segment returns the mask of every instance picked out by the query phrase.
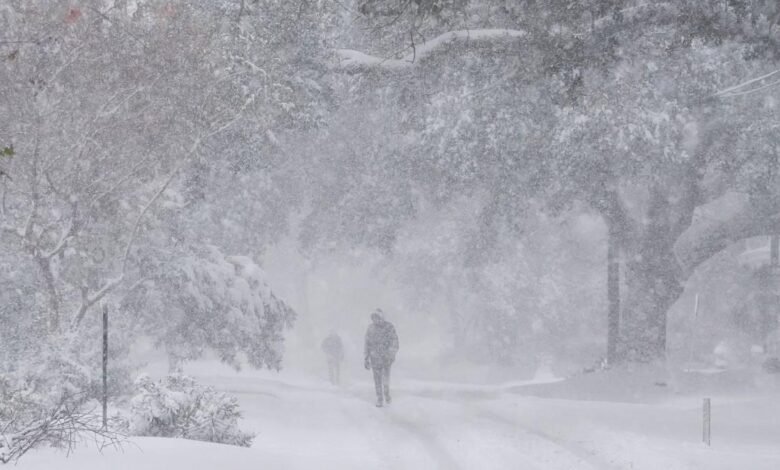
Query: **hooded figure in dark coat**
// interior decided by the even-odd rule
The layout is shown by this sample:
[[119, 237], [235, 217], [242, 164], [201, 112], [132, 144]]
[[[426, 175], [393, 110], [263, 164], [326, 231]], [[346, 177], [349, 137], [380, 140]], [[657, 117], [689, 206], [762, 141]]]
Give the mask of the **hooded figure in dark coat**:
[[391, 400], [389, 389], [390, 370], [399, 347], [398, 337], [393, 325], [385, 319], [381, 309], [377, 309], [371, 315], [372, 322], [368, 327], [365, 337], [365, 369], [372, 369], [377, 397], [377, 407], [382, 407], [384, 403], [390, 404]]

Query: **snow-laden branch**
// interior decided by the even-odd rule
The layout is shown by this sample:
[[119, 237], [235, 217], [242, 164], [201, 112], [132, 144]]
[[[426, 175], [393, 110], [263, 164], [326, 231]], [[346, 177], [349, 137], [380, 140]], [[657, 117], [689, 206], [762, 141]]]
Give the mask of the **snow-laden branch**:
[[[138, 235], [141, 223], [153, 205], [165, 191], [183, 166], [183, 162], [173, 170], [166, 179], [161, 186], [144, 206], [136, 219], [125, 248], [119, 275], [116, 277], [107, 281], [93, 296], [88, 296], [88, 289], [85, 287], [81, 287], [82, 297], [81, 305], [71, 324], [71, 329], [76, 329], [80, 324], [89, 308], [118, 286], [123, 282], [127, 271], [127, 265], [131, 250]], [[202, 142], [202, 138], [198, 137], [192, 145], [187, 154], [187, 158], [195, 152]]]
[[121, 273], [118, 277], [108, 280], [94, 295], [90, 296], [88, 294], [88, 289], [82, 286], [81, 291], [82, 301], [79, 310], [72, 323], [71, 328], [74, 329], [80, 324], [89, 308], [93, 305], [98, 302], [110, 292], [122, 283], [124, 279], [125, 273]]
[[49, 251], [41, 255], [43, 258], [50, 259], [57, 255], [65, 249], [70, 239], [75, 235], [76, 229], [75, 214], [69, 220], [68, 224], [61, 234], [57, 242], [53, 248]]
[[122, 277], [126, 271], [126, 267], [130, 252], [138, 233], [141, 222], [149, 210], [156, 201], [164, 192], [179, 172], [189, 160], [189, 159], [199, 148], [203, 141], [216, 135], [226, 130], [238, 121], [242, 116], [247, 107], [255, 101], [255, 95], [252, 94], [229, 121], [204, 135], [197, 137], [192, 144], [181, 164], [176, 167], [170, 174], [159, 189], [143, 208], [136, 220], [125, 250], [122, 262]]
[[[153, 161], [152, 156], [139, 161], [128, 173], [120, 177], [118, 181], [114, 183], [107, 189], [93, 197], [89, 202], [88, 205], [92, 206], [104, 198], [115, 192], [119, 187], [128, 181], [145, 165]], [[89, 191], [99, 183], [105, 179], [101, 179], [89, 186], [85, 192]]]
[[[751, 79], [736, 85], [724, 89], [714, 93], [713, 97], [728, 97], [744, 95], [760, 91], [780, 84], [780, 68], [771, 72], [756, 78]], [[775, 76], [775, 80], [767, 83], [766, 80]]]
[[94, 295], [89, 295], [88, 288], [82, 286], [81, 293], [82, 301], [78, 311], [73, 320], [70, 328], [74, 329], [79, 326], [89, 308], [96, 303], [121, 284], [125, 279], [129, 257], [139, 233], [141, 224], [147, 214], [159, 199], [182, 169], [190, 160], [191, 156], [196, 153], [204, 141], [226, 130], [239, 121], [250, 104], [254, 102], [256, 95], [252, 94], [236, 112], [230, 120], [206, 133], [197, 137], [193, 142], [182, 160], [165, 179], [160, 187], [143, 207], [136, 219], [125, 247], [119, 274], [105, 283]]
[[[39, 135], [36, 135], [36, 138], [32, 161], [32, 172], [30, 185], [31, 199], [31, 208], [27, 218], [21, 231], [24, 240], [28, 241], [32, 239], [34, 223], [35, 218], [37, 217], [39, 205], [38, 173], [39, 157]], [[40, 133], [40, 129], [38, 129], [38, 134]]]
[[338, 49], [334, 52], [338, 55], [341, 68], [352, 69], [367, 69], [376, 68], [390, 70], [405, 69], [411, 67], [435, 53], [455, 43], [486, 43], [519, 38], [528, 35], [525, 31], [509, 29], [476, 29], [474, 30], [463, 30], [447, 32], [423, 43], [410, 46], [411, 51], [399, 59], [391, 59], [374, 56], [350, 49]]
[[253, 104], [256, 98], [256, 93], [253, 93], [247, 98], [242, 106], [238, 110], [231, 119], [226, 122], [220, 126], [203, 136], [202, 139], [210, 138], [226, 130], [232, 126], [243, 117], [244, 111], [252, 104]]
[[[64, 228], [58, 240], [53, 248], [49, 251], [40, 255], [46, 259], [50, 259], [57, 255], [65, 249], [69, 240], [76, 235], [77, 227], [78, 205], [78, 199], [72, 196], [69, 196], [64, 192], [58, 189], [47, 172], [44, 172], [44, 178], [54, 193], [62, 199], [67, 200], [71, 207], [71, 214], [68, 221], [68, 225]], [[43, 235], [38, 236], [37, 246], [39, 245]]]
[[[4, 416], [4, 425], [0, 430], [0, 464], [18, 463], [19, 459], [28, 452], [40, 446], [49, 445], [67, 449], [69, 452], [81, 444], [88, 437], [101, 449], [107, 446], [119, 446], [122, 442], [122, 436], [102, 425], [100, 417], [84, 407], [84, 394], [73, 395], [66, 392], [56, 403], [47, 406], [40, 412], [28, 417], [14, 408], [10, 416]], [[42, 397], [13, 389], [9, 389], [7, 396], [11, 403], [40, 406], [45, 403]]]
[[149, 210], [156, 201], [164, 192], [177, 174], [182, 166], [181, 165], [174, 169], [157, 192], [153, 196], [144, 207], [136, 219], [129, 239], [124, 252], [122, 263], [122, 274], [126, 273], [126, 267], [130, 252], [138, 233], [141, 222]]
[[716, 215], [706, 215], [700, 214], [699, 221], [693, 224], [677, 241], [675, 245], [675, 252], [683, 271], [690, 274], [701, 264], [736, 241], [754, 236], [771, 235], [780, 231], [780, 203], [776, 201], [769, 201], [763, 204], [759, 204], [744, 195], [727, 194], [719, 201], [713, 204], [725, 204], [730, 207], [726, 210], [721, 209]]

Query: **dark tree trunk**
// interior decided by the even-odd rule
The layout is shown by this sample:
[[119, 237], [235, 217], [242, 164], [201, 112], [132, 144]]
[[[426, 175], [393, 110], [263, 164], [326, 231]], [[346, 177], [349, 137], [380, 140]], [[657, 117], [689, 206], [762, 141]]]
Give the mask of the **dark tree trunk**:
[[629, 269], [627, 275], [628, 290], [623, 314], [622, 355], [633, 361], [646, 362], [665, 358], [666, 346], [667, 312], [680, 296], [683, 290], [681, 284], [671, 276], [660, 266], [636, 266]]
[[623, 308], [623, 329], [621, 338], [626, 358], [633, 361], [645, 362], [664, 359], [666, 350], [667, 312], [684, 291], [683, 276], [674, 252], [674, 236], [666, 225], [653, 218], [651, 213], [650, 221], [637, 241], [626, 254], [626, 292]]
[[[667, 338], [667, 313], [683, 292], [685, 282], [698, 266], [735, 241], [753, 236], [777, 234], [780, 230], [780, 196], [752, 197], [743, 201], [741, 209], [728, 211], [725, 217], [693, 219], [698, 206], [715, 200], [702, 186], [704, 162], [698, 156], [686, 166], [664, 172], [668, 177], [659, 179], [637, 198], [642, 201], [641, 205], [633, 204], [634, 208], [644, 207], [641, 214], [631, 212], [614, 184], [607, 180], [595, 186], [588, 201], [604, 218], [609, 231], [607, 291], [609, 305], [607, 351], [608, 361], [652, 361], [665, 359]], [[775, 237], [772, 243], [771, 264], [778, 265], [780, 256], [780, 244]], [[615, 262], [618, 248], [623, 262], [621, 267]]]
[[619, 363], [621, 359], [619, 354], [620, 314], [620, 291], [619, 238], [611, 226], [608, 231], [607, 264], [607, 296], [608, 300], [607, 343], [607, 364], [612, 365]]
[[692, 206], [671, 203], [668, 188], [654, 187], [650, 192], [647, 210], [642, 223], [637, 225], [630, 238], [622, 246], [626, 260], [624, 267], [626, 293], [623, 297], [622, 307], [621, 356], [630, 361], [648, 362], [665, 359], [667, 336], [667, 312], [684, 291], [683, 283], [686, 277], [674, 252], [675, 243], [682, 228], [689, 224], [680, 220], [689, 219]]
[[[623, 265], [626, 291], [622, 297], [622, 317], [620, 342], [625, 359], [633, 361], [650, 361], [664, 358], [666, 350], [666, 328], [667, 312], [682, 294], [687, 277], [702, 263], [733, 242], [752, 236], [775, 234], [780, 226], [780, 218], [777, 214], [778, 205], [772, 205], [769, 210], [753, 202], [747, 203], [742, 211], [736, 211], [730, 218], [699, 222], [691, 232], [683, 233], [691, 227], [690, 216], [692, 210], [686, 205], [671, 205], [662, 191], [656, 188], [645, 217], [646, 222], [635, 230], [631, 238], [622, 245], [624, 258], [629, 261]], [[771, 247], [776, 252], [770, 255], [775, 258], [777, 247]]]

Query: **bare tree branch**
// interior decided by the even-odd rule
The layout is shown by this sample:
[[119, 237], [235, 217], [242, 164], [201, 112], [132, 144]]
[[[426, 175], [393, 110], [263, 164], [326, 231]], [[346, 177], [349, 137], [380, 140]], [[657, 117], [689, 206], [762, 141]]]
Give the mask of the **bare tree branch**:
[[692, 225], [677, 241], [675, 245], [675, 251], [684, 273], [690, 273], [714, 255], [736, 241], [754, 236], [769, 235], [780, 232], [780, 202], [775, 201], [764, 204], [759, 204], [746, 198], [740, 205], [727, 211], [721, 210], [718, 218], [700, 220]]
[[132, 248], [138, 235], [141, 223], [151, 208], [164, 192], [183, 167], [188, 163], [190, 158], [198, 149], [203, 141], [224, 131], [233, 125], [239, 120], [246, 109], [255, 99], [254, 93], [245, 102], [228, 122], [205, 134], [195, 139], [180, 165], [175, 168], [143, 208], [136, 219], [124, 251], [119, 275], [115, 278], [108, 281], [92, 297], [87, 294], [86, 287], [82, 287], [82, 300], [81, 305], [72, 323], [72, 328], [76, 329], [83, 319], [89, 308], [123, 282], [127, 271], [127, 265]]
[[[775, 85], [780, 84], [780, 80], [766, 84], [762, 83], [767, 79], [773, 77], [778, 74], [780, 74], [780, 68], [764, 75], [745, 81], [741, 83], [721, 90], [713, 94], [713, 97], [726, 97], [743, 95], [758, 91]], [[745, 88], [755, 84], [759, 86], [756, 88]]]
[[82, 400], [65, 393], [53, 407], [44, 414], [21, 422], [20, 413], [13, 413], [4, 424], [0, 430], [0, 463], [18, 462], [21, 457], [34, 448], [44, 445], [64, 448], [70, 453], [78, 443], [90, 439], [102, 449], [108, 446], [121, 446], [124, 436], [112, 430], [103, 427], [100, 417], [96, 414], [82, 408]]
[[463, 30], [447, 32], [421, 44], [417, 44], [410, 53], [399, 59], [381, 58], [350, 49], [339, 49], [335, 51], [340, 60], [340, 67], [349, 70], [367, 70], [374, 69], [395, 70], [408, 69], [428, 57], [456, 43], [485, 43], [507, 41], [513, 41], [528, 35], [525, 31], [509, 29], [477, 29], [473, 30]]

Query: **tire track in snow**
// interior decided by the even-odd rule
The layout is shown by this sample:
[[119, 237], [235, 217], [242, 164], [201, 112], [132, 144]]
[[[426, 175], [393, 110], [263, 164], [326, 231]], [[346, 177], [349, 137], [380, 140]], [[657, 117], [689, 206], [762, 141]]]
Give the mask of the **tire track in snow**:
[[[311, 393], [332, 397], [334, 401], [321, 404], [327, 407], [334, 405], [345, 420], [344, 425], [350, 425], [362, 430], [360, 434], [368, 446], [374, 450], [385, 468], [392, 470], [403, 468], [419, 468], [447, 470], [464, 470], [461, 466], [442, 444], [432, 429], [423, 429], [423, 424], [401, 416], [390, 407], [376, 409], [371, 401], [366, 398], [367, 392], [351, 388], [341, 388], [302, 386], [269, 380], [252, 381], [254, 385], [218, 382], [211, 381], [218, 390], [236, 395], [253, 396], [279, 399], [282, 392], [295, 392], [303, 397]], [[420, 462], [408, 462], [415, 455], [399, 452], [398, 439], [411, 444], [429, 461], [428, 465], [420, 466]], [[260, 384], [275, 391], [258, 388]], [[370, 395], [374, 395], [372, 386]]]
[[390, 419], [395, 425], [409, 434], [414, 436], [423, 446], [438, 464], [438, 468], [444, 470], [460, 470], [462, 467], [444, 447], [434, 433], [424, 428], [419, 424], [401, 417], [394, 413], [389, 415]]
[[[509, 420], [497, 420], [482, 407], [477, 406], [482, 399], [477, 398], [477, 394], [468, 392], [464, 395], [457, 393], [446, 393], [447, 397], [423, 398], [432, 402], [427, 405], [423, 403], [424, 409], [439, 407], [439, 412], [449, 419], [454, 419], [457, 424], [450, 441], [435, 437], [439, 444], [449, 443], [458, 457], [453, 457], [453, 451], [444, 450], [450, 458], [464, 462], [455, 467], [441, 467], [446, 468], [534, 470], [612, 470], [612, 467], [602, 465], [593, 459], [587, 459], [557, 442], [531, 433], [519, 426], [517, 422]], [[419, 430], [419, 423], [407, 421], [408, 425], [413, 427], [412, 431]], [[446, 432], [450, 431], [446, 422], [438, 422], [434, 420]], [[440, 409], [443, 403], [449, 404], [448, 409]]]
[[[372, 422], [381, 425], [384, 432], [388, 432], [388, 424], [398, 432], [393, 434], [397, 434], [419, 445], [430, 460], [436, 464], [435, 468], [442, 470], [464, 470], [456, 460], [446, 449], [432, 431], [423, 429], [421, 424], [402, 417], [393, 410], [394, 405], [376, 409], [378, 419]], [[365, 416], [357, 416], [353, 408], [348, 408], [342, 404], [343, 413], [349, 416], [351, 420], [364, 429], [372, 431], [364, 420]], [[356, 405], [369, 407], [370, 412], [374, 408], [373, 404], [357, 391], [350, 391], [346, 393], [351, 397]], [[385, 456], [384, 461], [389, 462], [397, 460], [397, 455], [390, 452], [385, 448], [379, 446], [381, 451]], [[395, 467], [391, 466], [388, 468], [410, 468], [408, 467]]]
[[[592, 451], [584, 447], [566, 440], [553, 436], [537, 428], [532, 427], [518, 419], [513, 419], [490, 410], [482, 406], [478, 406], [470, 415], [472, 419], [487, 420], [502, 424], [515, 432], [521, 432], [534, 441], [542, 441], [553, 448], [559, 449], [593, 470], [625, 470], [600, 457]], [[461, 404], [465, 401], [475, 404], [493, 399], [501, 395], [494, 391], [468, 390], [454, 390], [426, 390], [411, 392], [415, 395], [437, 401], [445, 401], [457, 404]], [[547, 468], [549, 462], [539, 462], [540, 468]], [[576, 468], [585, 470], [582, 466]]]
[[[395, 427], [422, 445], [428, 455], [435, 463], [435, 467], [427, 466], [405, 466], [397, 468], [435, 468], [443, 470], [460, 470], [486, 468], [521, 470], [582, 469], [578, 467], [556, 465], [550, 468], [550, 458], [537, 458], [540, 456], [515, 451], [514, 440], [506, 435], [516, 433], [516, 427], [512, 427], [510, 433], [496, 432], [496, 422], [473, 412], [464, 412], [464, 401], [458, 394], [448, 395], [454, 399], [425, 396], [420, 403], [414, 393], [403, 393], [400, 401], [395, 401], [393, 405], [378, 411], [382, 415], [387, 417], [387, 424]], [[474, 448], [475, 443], [486, 444], [512, 449], [513, 455], [499, 462], [495, 460], [495, 449]], [[364, 396], [354, 391], [350, 393], [357, 401], [364, 402], [370, 406]], [[472, 426], [475, 417], [489, 427]], [[475, 394], [467, 392], [468, 399], [480, 401]], [[404, 403], [403, 395], [416, 400]], [[453, 429], [448, 421], [453, 420], [457, 423]], [[415, 417], [406, 416], [405, 413], [414, 413]], [[441, 404], [446, 404], [447, 409], [441, 409]], [[450, 437], [443, 438], [441, 432]], [[567, 462], [575, 460], [573, 455]], [[486, 457], [489, 463], [484, 462]], [[564, 452], [569, 453], [557, 446]], [[430, 411], [439, 408], [434, 412]]]
[[626, 470], [622, 467], [618, 467], [614, 464], [600, 457], [594, 452], [584, 447], [566, 440], [553, 436], [541, 430], [529, 426], [519, 420], [515, 420], [491, 411], [482, 408], [480, 414], [494, 421], [514, 428], [536, 439], [540, 439], [562, 449], [583, 462], [595, 470]]
[[359, 413], [356, 406], [360, 406], [355, 399], [356, 393], [346, 390], [339, 397], [337, 408], [345, 426], [351, 426], [359, 430], [358, 434], [369, 449], [373, 452], [381, 466], [371, 468], [378, 468], [389, 469], [402, 468], [398, 453], [392, 451], [393, 449], [383, 445], [383, 440], [386, 436], [381, 435], [377, 430], [374, 422], [367, 420], [367, 416], [371, 410], [367, 408], [366, 413]]
[[[431, 463], [423, 467], [446, 470], [464, 470], [470, 464], [459, 462], [446, 445], [458, 446], [456, 442], [445, 441], [438, 435], [436, 427], [447, 427], [435, 414], [427, 411], [428, 407], [412, 402], [413, 408], [405, 407], [402, 400], [393, 404], [389, 408], [375, 409], [366, 392], [361, 390], [316, 388], [282, 384], [280, 388], [305, 394], [315, 392], [333, 396], [335, 402], [322, 405], [336, 405], [344, 419], [343, 424], [354, 426], [360, 430], [367, 446], [375, 451], [380, 461], [389, 469], [422, 467], [407, 465], [414, 455], [402, 452], [404, 444], [411, 444]], [[528, 449], [518, 457], [522, 462], [515, 460], [514, 468], [526, 470], [546, 470], [552, 468], [607, 470], [625, 470], [601, 458], [586, 448], [551, 435], [519, 419], [513, 419], [478, 405], [492, 400], [497, 394], [478, 391], [446, 390], [448, 391], [426, 390], [422, 391], [404, 391], [403, 395], [437, 403], [450, 403], [453, 411], [444, 411], [447, 417], [480, 421], [494, 426], [461, 427], [468, 435], [492, 430], [496, 423], [515, 434], [522, 433], [526, 438], [517, 443]], [[233, 393], [280, 398], [274, 393], [266, 390], [244, 389], [222, 385]], [[422, 415], [422, 420], [403, 416], [403, 412], [413, 409]], [[464, 415], [462, 406], [466, 403], [471, 403], [471, 410]], [[280, 386], [273, 381], [267, 381], [265, 385]], [[534, 440], [544, 448], [540, 454], [539, 445], [534, 445]]]

